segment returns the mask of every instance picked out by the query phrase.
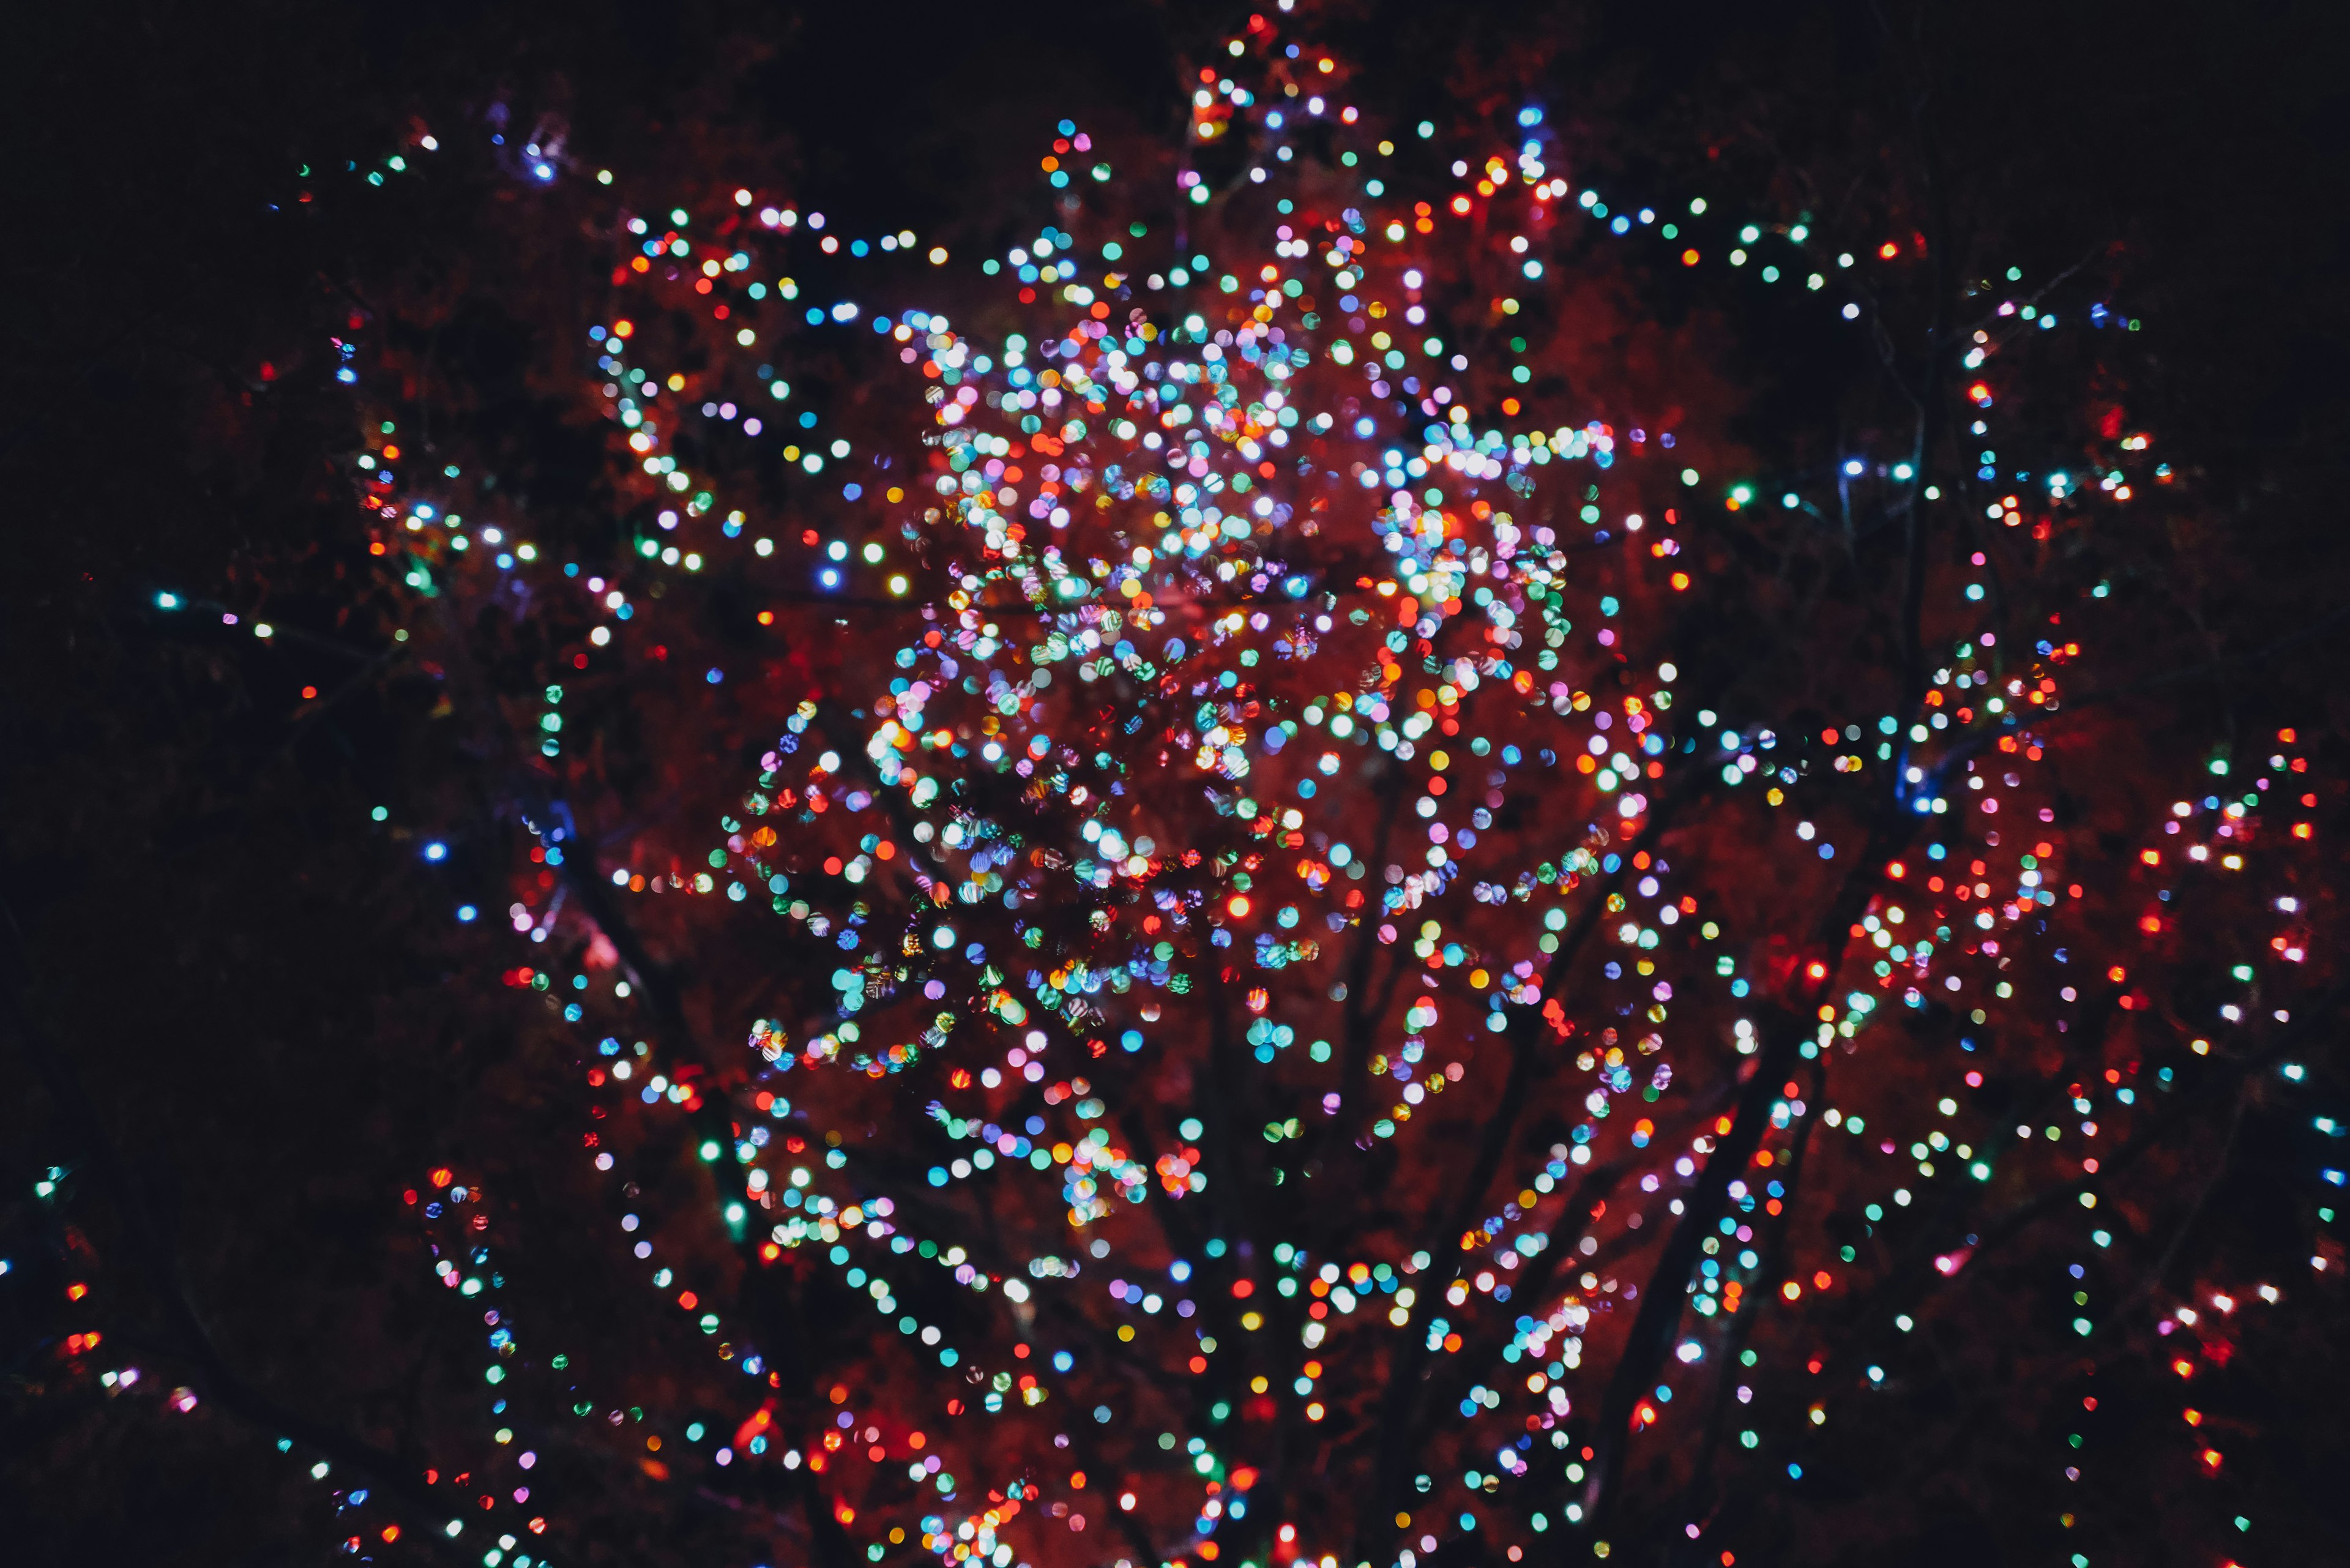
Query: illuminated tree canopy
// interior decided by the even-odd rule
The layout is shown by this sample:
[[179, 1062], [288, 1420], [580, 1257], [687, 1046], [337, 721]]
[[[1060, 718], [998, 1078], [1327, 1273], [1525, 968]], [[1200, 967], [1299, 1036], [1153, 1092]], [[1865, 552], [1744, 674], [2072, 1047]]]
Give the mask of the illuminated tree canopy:
[[972, 213], [921, 228], [831, 212], [717, 130], [697, 158], [643, 154], [506, 101], [416, 119], [375, 160], [310, 158], [270, 203], [284, 223], [394, 223], [477, 192], [498, 244], [381, 267], [320, 294], [321, 334], [253, 369], [233, 421], [297, 383], [355, 420], [300, 550], [141, 590], [149, 625], [304, 667], [296, 740], [366, 714], [372, 879], [400, 879], [411, 1011], [337, 1026], [389, 1064], [364, 1150], [314, 1158], [370, 1175], [401, 1293], [365, 1295], [368, 1345], [432, 1345], [406, 1386], [329, 1420], [205, 1324], [137, 1153], [109, 1134], [83, 1023], [17, 1008], [30, 1059], [81, 1152], [46, 1162], [8, 1242], [47, 1402], [80, 1397], [264, 1428], [333, 1513], [313, 1534], [362, 1558], [1107, 1566], [1840, 1560], [1915, 1542], [1918, 1515], [1849, 1499], [1907, 1495], [1987, 1550], [2122, 1561], [2151, 1530], [2216, 1551], [2251, 1530], [2234, 1435], [2276, 1476], [2291, 1421], [2246, 1369], [2315, 1359], [2337, 1280], [2339, 982], [2328, 946], [2332, 717], [2305, 684], [2206, 709], [2170, 693], [2287, 649], [2154, 658], [2219, 513], [2178, 441], [2129, 411], [2142, 324], [2112, 254], [2048, 269], [1959, 218], [1932, 159], [1842, 203], [1638, 166], [1499, 64], [1442, 123], [1382, 106], [1358, 57], [1282, 6], [1214, 36], [1183, 67], [1184, 125], [1062, 118], [1037, 147], [993, 130], [971, 156], [1037, 164]]

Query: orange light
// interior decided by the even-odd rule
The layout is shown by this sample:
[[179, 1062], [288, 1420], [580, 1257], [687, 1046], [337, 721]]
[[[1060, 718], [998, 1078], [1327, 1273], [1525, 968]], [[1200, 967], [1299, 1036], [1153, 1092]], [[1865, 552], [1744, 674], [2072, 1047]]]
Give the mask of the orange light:
[[615, 325], [614, 335], [622, 338], [631, 337], [635, 328], [632, 322], [623, 318]]
[[1700, 259], [1700, 253], [1693, 248], [1684, 250], [1680, 258], [1684, 266], [1695, 266]]

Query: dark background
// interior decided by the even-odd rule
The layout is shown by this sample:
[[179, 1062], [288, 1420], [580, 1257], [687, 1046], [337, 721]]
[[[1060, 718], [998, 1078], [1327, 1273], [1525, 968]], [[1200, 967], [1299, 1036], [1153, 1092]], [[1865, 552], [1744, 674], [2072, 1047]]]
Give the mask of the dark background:
[[[11, 1023], [0, 1124], [0, 1219], [18, 1236], [44, 1224], [26, 1195], [50, 1166], [87, 1166], [92, 1132], [16, 1052], [29, 1024], [75, 1064], [101, 1125], [152, 1199], [143, 1222], [93, 1184], [72, 1246], [135, 1293], [143, 1248], [165, 1251], [228, 1357], [305, 1407], [392, 1426], [437, 1390], [380, 1375], [429, 1278], [394, 1195], [436, 1158], [452, 1098], [505, 1103], [517, 1122], [565, 1114], [536, 1098], [530, 1042], [416, 875], [412, 846], [367, 821], [446, 773], [445, 740], [400, 701], [360, 699], [326, 727], [299, 720], [286, 654], [151, 612], [157, 587], [233, 599], [259, 582], [331, 618], [340, 556], [357, 538], [337, 459], [353, 447], [350, 406], [324, 383], [247, 403], [260, 364], [300, 352], [369, 281], [431, 271], [503, 231], [490, 195], [458, 192], [394, 223], [349, 204], [297, 227], [272, 213], [296, 163], [380, 157], [413, 113], [449, 126], [498, 100], [566, 115], [581, 155], [685, 181], [775, 168], [827, 211], [976, 233], [1050, 122], [1065, 114], [1172, 133], [1182, 119], [1180, 57], [1201, 57], [1233, 20], [1217, 6], [622, 5], [48, 5], [11, 18], [5, 142], [6, 358], [0, 462], [8, 553], [0, 597], [0, 869]], [[2164, 440], [2213, 502], [2209, 557], [2225, 565], [2182, 635], [2312, 722], [2350, 720], [2327, 674], [2339, 664], [2345, 422], [2344, 89], [2325, 6], [1700, 5], [1336, 7], [1329, 36], [1361, 68], [1360, 99], [1436, 119], [1499, 90], [1534, 92], [1597, 167], [1822, 194], [1906, 146], [1919, 94], [1931, 95], [1960, 221], [2044, 271], [2098, 255], [2149, 336], [2137, 380], [2102, 390]], [[323, 1500], [252, 1426], [65, 1398], [45, 1382], [36, 1315], [0, 1307], [0, 1527], [13, 1562], [289, 1562], [323, 1556], [335, 1535]], [[1806, 369], [1758, 337], [1745, 369], [1801, 405]], [[486, 365], [530, 346], [474, 344]]]

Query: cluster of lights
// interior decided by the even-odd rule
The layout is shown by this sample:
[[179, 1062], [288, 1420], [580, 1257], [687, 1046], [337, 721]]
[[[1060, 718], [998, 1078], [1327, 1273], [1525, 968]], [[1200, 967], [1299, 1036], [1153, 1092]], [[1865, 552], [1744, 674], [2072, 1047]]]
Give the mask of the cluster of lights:
[[[647, 302], [588, 331], [597, 389], [655, 524], [598, 573], [445, 510], [457, 472], [403, 477], [395, 421], [374, 429], [358, 483], [419, 596], [512, 576], [563, 589], [589, 618], [572, 668], [624, 639], [661, 583], [792, 548], [678, 454], [682, 429], [764, 442], [837, 503], [838, 524], [796, 535], [820, 594], [873, 581], [913, 630], [848, 690], [793, 712], [700, 868], [609, 873], [615, 890], [757, 904], [837, 954], [828, 1013], [754, 1023], [740, 1143], [705, 1142], [729, 1231], [763, 1257], [817, 1259], [960, 1386], [945, 1414], [1000, 1418], [1002, 1436], [964, 1435], [961, 1482], [910, 1412], [860, 1428], [842, 1385], [836, 1427], [787, 1440], [753, 1418], [713, 1463], [896, 1464], [963, 1513], [838, 1521], [958, 1563], [1016, 1558], [1011, 1523], [1081, 1532], [1111, 1512], [1145, 1515], [1167, 1565], [1214, 1561], [1255, 1480], [1235, 1436], [1289, 1399], [1310, 1426], [1328, 1420], [1335, 1368], [1488, 1350], [1510, 1373], [1468, 1388], [1442, 1449], [1470, 1467], [1395, 1501], [1400, 1568], [1464, 1532], [1510, 1532], [1509, 1558], [1585, 1519], [1585, 1338], [1632, 1295], [1595, 1255], [1677, 1218], [1733, 1121], [1675, 1108], [1674, 1063], [1715, 1028], [1787, 1076], [1686, 1287], [1694, 1324], [1634, 1421], [1669, 1421], [1675, 1377], [1710, 1376], [1726, 1320], [1839, 1289], [1856, 1250], [1799, 1263], [1780, 1231], [1810, 1125], [1898, 1164], [1868, 1221], [1889, 1226], [1934, 1183], [2084, 1180], [2153, 1085], [2116, 1071], [2075, 1087], [2067, 1127], [1969, 1126], [1970, 1066], [1924, 1106], [1814, 1105], [1799, 1064], [1853, 1048], [1891, 1010], [1952, 1009], [1984, 1036], [2007, 1020], [2062, 1030], [2082, 988], [2019, 996], [2010, 965], [2085, 915], [2039, 764], [2077, 642], [2004, 649], [1988, 629], [1952, 643], [1921, 709], [1785, 735], [1690, 700], [1655, 628], [1695, 579], [1694, 508], [1807, 505], [1804, 483], [1705, 485], [1692, 433], [1533, 419], [1526, 337], [1563, 234], [1654, 235], [1669, 257], [1824, 296], [1825, 330], [1865, 314], [1843, 276], [1904, 258], [1894, 243], [1839, 252], [1802, 223], [1742, 223], [1573, 187], [1534, 108], [1506, 147], [1451, 165], [1456, 187], [1407, 199], [1322, 52], [1280, 44], [1262, 17], [1193, 94], [1195, 138], [1250, 145], [1249, 183], [1272, 197], [1323, 129], [1358, 194], [1274, 201], [1257, 253], [1216, 258], [1110, 219], [1115, 171], [1071, 121], [1042, 162], [1063, 216], [980, 269], [1014, 287], [1024, 329], [983, 341], [933, 310], [816, 301], [773, 261], [785, 241], [841, 254], [821, 215], [734, 192], [739, 223], [704, 242], [686, 209], [625, 219], [616, 279]], [[1327, 1259], [1284, 1240], [1264, 1256], [1142, 1216], [1199, 1199], [1221, 1168], [1197, 1115], [1149, 1147], [1115, 1113], [1162, 1056], [1197, 1054], [1207, 991], [1290, 1114], [1263, 1124], [1262, 1170], [1312, 1205], [1307, 1156], [1400, 1144], [1527, 1049], [1573, 1061], [1575, 1122], [1438, 1251], [1395, 1242]], [[1792, 855], [1878, 882], [1847, 934], [1791, 981], [1818, 1016], [1787, 1054], [1749, 1015], [1761, 978], [1650, 829], [1674, 781], [1698, 771], [1762, 805]], [[1220, 1356], [1257, 1368], [1148, 1483], [1044, 1480], [1010, 1425], [1040, 1409], [1056, 1451], [1159, 1419], [1097, 1366], [1109, 1345], [1208, 1377]], [[832, 436], [775, 368], [790, 333], [867, 327], [880, 369], [932, 410], [921, 452], [876, 454]], [[2142, 863], [2251, 875], [2251, 844], [2307, 845], [2307, 768], [2290, 731], [2251, 789], [2182, 804]], [[825, 1074], [874, 1081], [912, 1073], [932, 1092], [919, 1131], [939, 1150], [910, 1194], [819, 1124]], [[1066, 1239], [1020, 1256], [901, 1226], [899, 1207], [1000, 1190], [1025, 1168]], [[2096, 475], [2012, 476], [1990, 519], [2125, 503], [2157, 473], [2132, 435]], [[1004, 1366], [899, 1302], [889, 1263], [930, 1266], [1017, 1325]], [[1491, 237], [1502, 336], [1482, 346], [1439, 305], [1431, 260], [1460, 264], [1470, 223]], [[756, 376], [663, 370], [639, 324], [663, 310], [709, 316]], [[660, 1112], [703, 1115], [702, 1089], [608, 1037], [588, 1075]], [[1908, 846], [1861, 867], [1848, 808], [1890, 778], [1916, 821]], [[512, 969], [577, 1022], [626, 1012], [630, 992]], [[1051, 1293], [1101, 1328], [1105, 1346], [1045, 1350], [1033, 1311]], [[1749, 1414], [1740, 1448], [1794, 1454], [1826, 1417], [1817, 1406], [1777, 1424]], [[565, 757], [564, 688], [546, 685], [535, 742], [551, 766]], [[2275, 908], [2274, 962], [2299, 964], [2312, 938], [2291, 898]], [[1910, 463], [1853, 454], [1831, 479], [1913, 486]], [[545, 944], [560, 906], [526, 888], [513, 924]], [[1581, 1185], [1597, 1149], [1629, 1171], [1614, 1207]], [[1968, 359], [1978, 412], [1995, 407], [1991, 327]], [[846, 252], [949, 259], [904, 230]], [[532, 874], [564, 865], [567, 829], [537, 822]], [[2054, 331], [2045, 302], [2007, 302], [1998, 320]], [[728, 1337], [720, 1354], [773, 1388], [759, 1351]], [[2088, 1248], [2108, 1249], [2091, 1182], [2081, 1193]], [[1608, 545], [1629, 565], [1606, 578], [1574, 557]], [[694, 1312], [699, 1300], [661, 1266], [651, 1284]], [[1391, 975], [1385, 1012], [1356, 989]], [[2232, 1002], [2213, 1032], [2262, 1021]]]

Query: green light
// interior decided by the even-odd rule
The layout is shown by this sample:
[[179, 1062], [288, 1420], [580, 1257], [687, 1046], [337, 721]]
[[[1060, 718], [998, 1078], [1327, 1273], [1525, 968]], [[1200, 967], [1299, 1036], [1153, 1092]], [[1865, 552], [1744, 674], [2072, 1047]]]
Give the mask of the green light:
[[705, 1162], [713, 1161], [718, 1158], [721, 1152], [721, 1146], [715, 1139], [703, 1142], [700, 1149], [700, 1156]]

